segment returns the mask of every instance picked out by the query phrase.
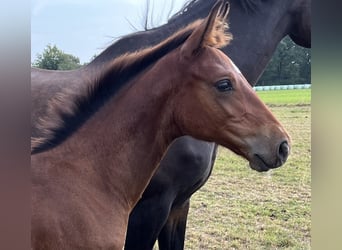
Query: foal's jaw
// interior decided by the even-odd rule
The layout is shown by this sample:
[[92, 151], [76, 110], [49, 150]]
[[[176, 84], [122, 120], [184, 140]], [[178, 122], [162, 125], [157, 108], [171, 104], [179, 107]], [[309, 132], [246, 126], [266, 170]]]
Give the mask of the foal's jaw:
[[249, 143], [248, 139], [244, 140], [242, 139], [238, 144], [241, 146], [237, 146], [227, 145], [221, 142], [221, 145], [231, 150], [237, 154], [248, 160], [250, 168], [259, 172], [264, 172], [276, 168], [281, 167], [286, 161], [290, 153], [290, 139], [283, 137], [275, 142], [270, 142], [265, 136], [264, 142], [257, 142], [257, 138], [253, 139], [256, 143]]

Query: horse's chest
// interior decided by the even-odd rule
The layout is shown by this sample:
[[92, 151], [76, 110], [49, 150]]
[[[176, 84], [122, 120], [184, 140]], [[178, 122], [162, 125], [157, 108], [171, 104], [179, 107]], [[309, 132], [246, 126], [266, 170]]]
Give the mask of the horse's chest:
[[[34, 229], [32, 237], [34, 240], [34, 245], [39, 249], [121, 249], [125, 238], [126, 226], [128, 215], [123, 212], [121, 208], [116, 206], [104, 193], [90, 184], [86, 185], [73, 177], [73, 181], [65, 177], [63, 181], [57, 178], [48, 185], [43, 185], [35, 188], [35, 195], [33, 211], [34, 217], [40, 219], [32, 221]], [[41, 248], [37, 246], [45, 246]]]

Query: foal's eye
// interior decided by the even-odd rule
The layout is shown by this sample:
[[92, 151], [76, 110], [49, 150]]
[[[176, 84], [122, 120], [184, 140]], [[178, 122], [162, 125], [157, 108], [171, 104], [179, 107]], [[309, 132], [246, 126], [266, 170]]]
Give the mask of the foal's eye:
[[215, 84], [216, 89], [221, 92], [232, 91], [233, 89], [233, 87], [231, 81], [228, 79], [224, 79], [219, 81]]

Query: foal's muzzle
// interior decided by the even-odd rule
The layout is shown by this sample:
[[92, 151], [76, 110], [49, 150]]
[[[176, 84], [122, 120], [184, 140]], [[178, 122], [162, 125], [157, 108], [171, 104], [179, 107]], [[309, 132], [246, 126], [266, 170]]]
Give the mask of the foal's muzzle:
[[283, 141], [279, 146], [278, 152], [278, 156], [279, 166], [280, 166], [287, 160], [290, 150], [290, 148], [287, 141]]
[[286, 161], [288, 157], [290, 151], [290, 147], [287, 141], [283, 141], [277, 146], [277, 150], [275, 155], [266, 155], [255, 153], [250, 161], [250, 167], [255, 170], [261, 172], [267, 171], [274, 168], [277, 168], [283, 165]]

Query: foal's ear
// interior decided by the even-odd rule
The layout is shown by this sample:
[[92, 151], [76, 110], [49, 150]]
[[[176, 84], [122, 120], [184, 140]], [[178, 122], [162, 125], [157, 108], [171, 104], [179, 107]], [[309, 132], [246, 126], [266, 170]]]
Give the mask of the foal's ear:
[[228, 25], [226, 21], [229, 11], [230, 7], [229, 3], [225, 0], [220, 0], [214, 5], [209, 14], [194, 30], [190, 36], [182, 46], [181, 51], [184, 56], [190, 56], [197, 53], [199, 50], [205, 46], [210, 46], [214, 47], [221, 48], [229, 44], [232, 39], [231, 33], [226, 32]]

